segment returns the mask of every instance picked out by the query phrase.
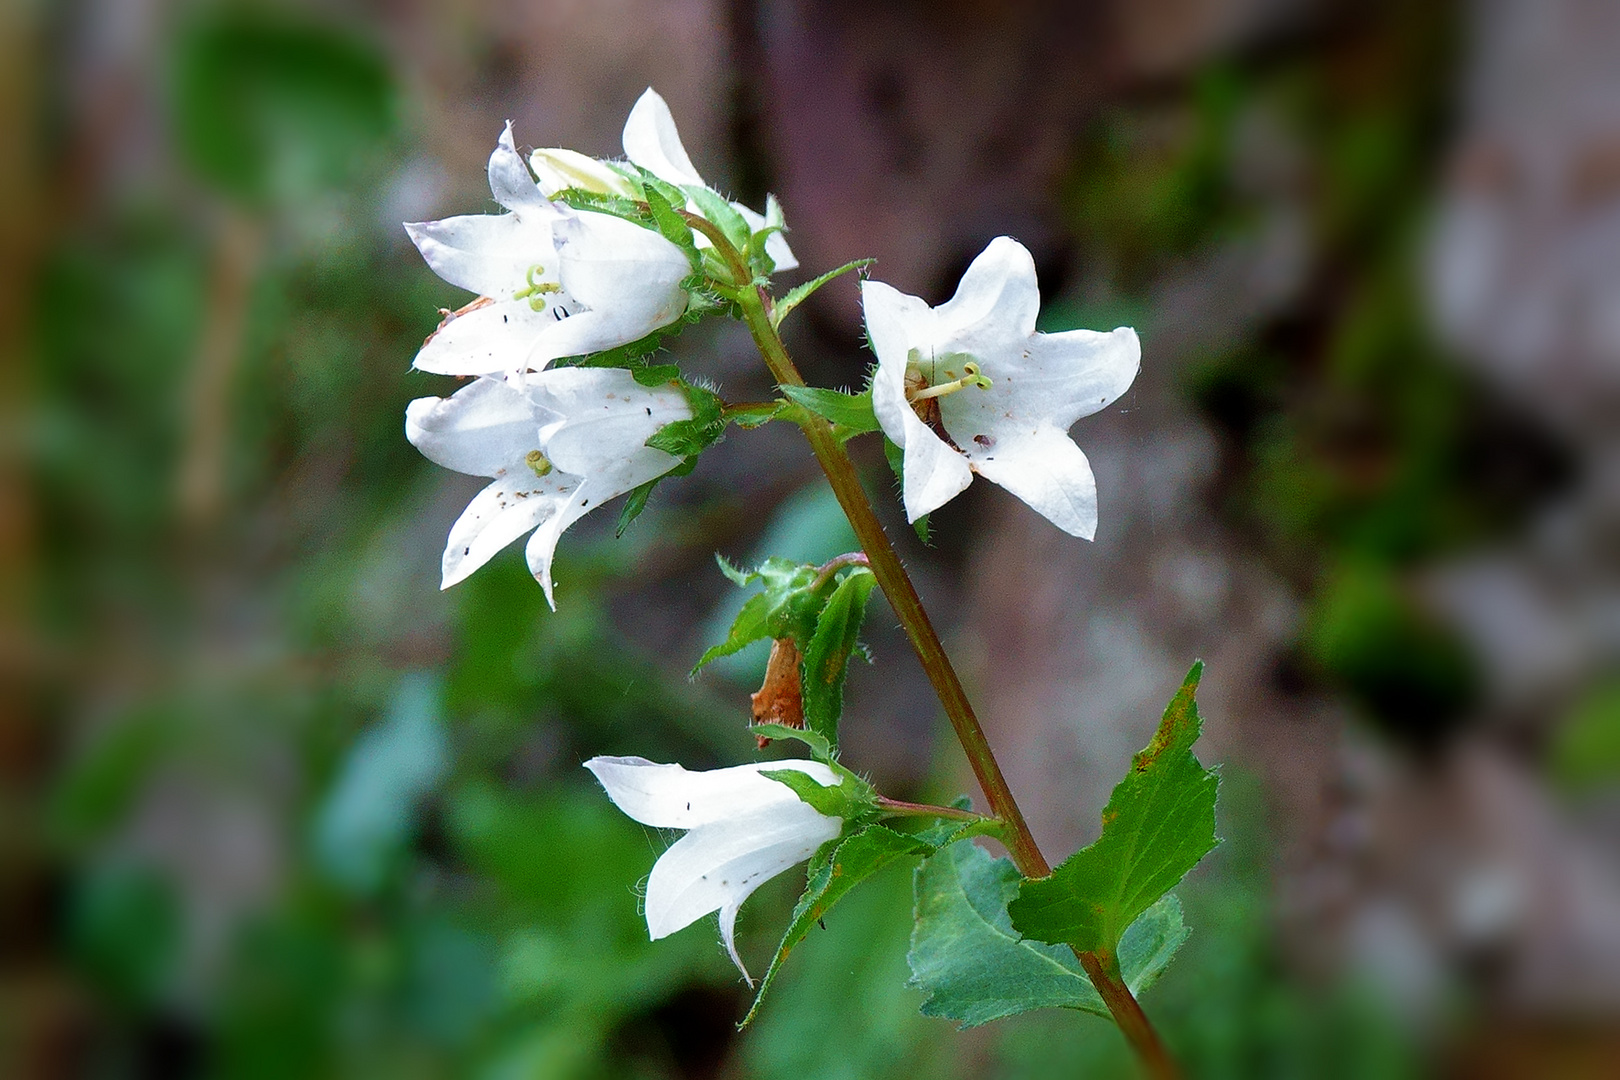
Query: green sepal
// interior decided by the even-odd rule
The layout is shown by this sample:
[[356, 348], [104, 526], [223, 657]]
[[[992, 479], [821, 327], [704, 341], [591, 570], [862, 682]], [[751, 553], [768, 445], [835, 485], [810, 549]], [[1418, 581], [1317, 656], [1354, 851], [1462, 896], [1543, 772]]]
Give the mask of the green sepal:
[[870, 258], [850, 261], [811, 280], [794, 287], [782, 299], [776, 303], [771, 317], [773, 326], [779, 327], [789, 314], [806, 299], [824, 285], [842, 275], [853, 270], [863, 269], [876, 261]]
[[834, 760], [834, 750], [828, 740], [816, 732], [777, 723], [751, 724], [747, 729], [750, 734], [767, 739], [793, 739], [805, 744], [818, 760], [828, 763]]
[[717, 556], [722, 571], [735, 583], [742, 587], [757, 583], [763, 584], [763, 591], [746, 602], [734, 621], [726, 641], [712, 647], [704, 653], [692, 670], [693, 675], [712, 660], [734, 653], [755, 641], [768, 638], [792, 637], [795, 641], [808, 641], [813, 634], [820, 603], [811, 588], [818, 574], [816, 567], [775, 557], [768, 558], [752, 572], [742, 572]]
[[1203, 669], [1197, 662], [1165, 711], [1154, 739], [1134, 757], [1128, 775], [1116, 786], [1102, 815], [1103, 831], [1097, 841], [1071, 856], [1047, 878], [1025, 881], [1008, 910], [1013, 924], [1024, 936], [1047, 942], [1068, 944], [1084, 952], [1115, 952], [1127, 927], [1169, 890], [1219, 842], [1215, 832], [1217, 773], [1205, 769], [1190, 750], [1202, 730], [1194, 695]]
[[678, 189], [649, 176], [643, 179], [649, 214], [658, 232], [675, 245], [686, 255], [694, 273], [702, 273], [703, 263], [696, 246], [690, 226], [677, 210], [677, 206], [684, 209], [685, 201]]
[[615, 538], [621, 538], [630, 525], [644, 510], [655, 487], [664, 480], [690, 474], [696, 466], [696, 456], [687, 458], [678, 465], [661, 475], [640, 485], [629, 492], [615, 527]]
[[652, 364], [648, 363], [630, 368], [633, 378], [638, 384], [648, 387], [657, 387], [679, 379], [681, 373], [677, 364]]
[[789, 953], [845, 894], [871, 875], [903, 858], [928, 852], [931, 848], [914, 837], [899, 833], [880, 825], [874, 825], [824, 845], [812, 858], [807, 874], [807, 885], [795, 907], [788, 927], [759, 986], [754, 1002], [738, 1027], [744, 1027], [755, 1017], [767, 992]]
[[700, 185], [683, 185], [681, 191], [696, 207], [699, 214], [720, 229], [732, 246], [740, 253], [744, 252], [750, 240], [751, 230], [745, 219], [722, 197], [711, 189]]
[[881, 430], [872, 406], [872, 397], [870, 388], [859, 394], [851, 394], [835, 390], [815, 387], [781, 386], [780, 391], [791, 403], [832, 423], [835, 436], [844, 442], [855, 436]]
[[598, 192], [577, 188], [567, 188], [550, 195], [550, 201], [563, 204], [577, 210], [605, 213], [650, 228], [656, 228], [646, 208], [636, 200], [618, 194]]
[[829, 743], [836, 744], [838, 723], [841, 715], [843, 686], [848, 667], [864, 617], [867, 601], [877, 580], [866, 567], [856, 567], [841, 578], [818, 615], [815, 631], [803, 651], [801, 682], [806, 727], [821, 734]]
[[645, 441], [646, 446], [680, 457], [687, 457], [699, 454], [722, 438], [726, 424], [721, 399], [709, 389], [681, 381], [680, 386], [693, 413], [692, 419], [671, 422], [663, 426]]
[[[1007, 913], [1008, 904], [1018, 893], [1021, 878], [1009, 859], [993, 857], [973, 843], [955, 843], [924, 861], [914, 874], [915, 918], [908, 958], [912, 976], [908, 984], [929, 994], [920, 1011], [925, 1015], [951, 1019], [968, 1028], [1036, 1008], [1061, 1006], [1108, 1018], [1109, 1011], [1068, 947], [1020, 938]], [[1165, 895], [1128, 927], [1119, 943], [1118, 959], [1124, 981], [1138, 997], [1164, 972], [1189, 933], [1175, 895]]]
[[794, 791], [800, 799], [820, 813], [849, 822], [861, 821], [869, 818], [875, 804], [875, 793], [871, 786], [850, 770], [829, 759], [826, 763], [840, 776], [840, 782], [833, 786], [824, 786], [806, 773], [796, 769], [762, 769], [759, 774], [782, 783]]

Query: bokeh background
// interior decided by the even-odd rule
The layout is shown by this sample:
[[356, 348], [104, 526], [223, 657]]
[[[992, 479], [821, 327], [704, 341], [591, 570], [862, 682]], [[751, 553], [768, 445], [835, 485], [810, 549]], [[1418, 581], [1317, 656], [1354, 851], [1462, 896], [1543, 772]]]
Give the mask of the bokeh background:
[[[757, 655], [689, 683], [684, 672], [737, 603], [711, 555], [824, 558], [852, 544], [793, 429], [735, 432], [616, 541], [609, 512], [562, 540], [554, 615], [512, 551], [447, 594], [436, 587], [443, 536], [478, 482], [430, 466], [402, 438], [404, 403], [451, 385], [407, 368], [417, 343], [462, 296], [426, 271], [398, 223], [491, 209], [482, 164], [508, 117], [521, 144], [615, 154], [622, 117], [648, 83], [668, 97], [699, 169], [752, 205], [778, 193], [808, 272], [871, 255], [876, 276], [938, 303], [989, 238], [1012, 233], [1037, 253], [1047, 328], [1137, 326], [1145, 365], [1130, 395], [1075, 430], [1100, 479], [1102, 525], [1094, 545], [1067, 537], [983, 483], [939, 513], [926, 547], [900, 523], [880, 454], [860, 460], [964, 672], [1040, 840], [1054, 860], [1092, 838], [1103, 801], [1194, 656], [1206, 658], [1204, 759], [1223, 762], [1222, 847], [1181, 889], [1195, 936], [1146, 1003], [1194, 1077], [1613, 1076], [1620, 1072], [1620, 10], [1606, 0], [1135, 0], [860, 3], [843, 0], [372, 0], [248, 6], [180, 0], [11, 0], [0, 18], [0, 1070], [15, 1077], [1029, 1077], [1127, 1074], [1124, 1045], [1103, 1021], [1046, 1012], [965, 1033], [921, 1016], [904, 979], [910, 874], [895, 870], [859, 890], [796, 953], [759, 1023], [736, 1032], [748, 996], [705, 923], [649, 945], [634, 890], [666, 839], [619, 816], [578, 765], [593, 753], [633, 753], [705, 767], [748, 759], [745, 711]], [[845, 757], [897, 797], [947, 799], [973, 785], [891, 616], [877, 606], [867, 633], [878, 663], [852, 674]], [[843, 280], [796, 315], [789, 341], [814, 382], [846, 386], [863, 378], [856, 290]], [[769, 392], [743, 333], [716, 323], [678, 338], [677, 359], [743, 401]], [[761, 967], [797, 889], [790, 873], [744, 909], [742, 952]]]

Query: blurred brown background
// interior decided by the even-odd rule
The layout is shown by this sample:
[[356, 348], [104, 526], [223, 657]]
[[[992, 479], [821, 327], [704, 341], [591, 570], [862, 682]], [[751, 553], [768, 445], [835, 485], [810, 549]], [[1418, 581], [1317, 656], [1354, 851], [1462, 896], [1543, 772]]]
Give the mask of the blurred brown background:
[[[703, 927], [649, 946], [632, 894], [662, 841], [614, 814], [577, 764], [592, 753], [633, 753], [700, 766], [742, 761], [750, 658], [690, 685], [683, 674], [736, 604], [710, 556], [825, 558], [851, 544], [793, 430], [736, 431], [616, 542], [610, 520], [584, 522], [562, 541], [556, 615], [511, 557], [444, 595], [435, 588], [443, 535], [476, 484], [423, 463], [401, 437], [404, 402], [450, 385], [407, 369], [417, 343], [461, 297], [422, 267], [398, 222], [491, 210], [482, 164], [506, 118], [522, 143], [614, 155], [626, 110], [649, 83], [667, 98], [702, 174], [752, 205], [779, 194], [806, 274], [871, 255], [874, 276], [938, 303], [991, 237], [1016, 235], [1040, 264], [1044, 328], [1137, 326], [1144, 372], [1120, 404], [1075, 428], [1102, 492], [1098, 542], [1070, 539], [983, 483], [938, 513], [926, 547], [885, 507], [1044, 847], [1055, 860], [1092, 838], [1107, 794], [1194, 656], [1206, 659], [1204, 759], [1224, 764], [1223, 847], [1182, 889], [1195, 938], [1147, 1004], [1193, 1076], [1620, 1076], [1620, 8], [1603, 0], [1495, 0], [1426, 4], [1284, 0], [866, 3], [765, 0], [280, 4], [83, 0], [0, 11], [0, 673], [0, 1063], [16, 1077], [264, 1075], [1034, 1077], [1128, 1072], [1119, 1038], [1100, 1021], [1043, 1013], [964, 1034], [919, 1016], [905, 978], [907, 875], [874, 881], [798, 952], [765, 1019], [736, 1034], [746, 995]], [[893, 620], [878, 610], [867, 630], [878, 664], [852, 674], [845, 757], [893, 795], [947, 798], [972, 784]], [[865, 373], [856, 290], [844, 280], [809, 302], [788, 338], [812, 382], [857, 385]], [[740, 327], [704, 324], [677, 339], [675, 357], [737, 400], [769, 393]], [[743, 915], [744, 955], [764, 957], [794, 895], [787, 880], [761, 892]], [[872, 492], [894, 494], [879, 453], [863, 448]]]

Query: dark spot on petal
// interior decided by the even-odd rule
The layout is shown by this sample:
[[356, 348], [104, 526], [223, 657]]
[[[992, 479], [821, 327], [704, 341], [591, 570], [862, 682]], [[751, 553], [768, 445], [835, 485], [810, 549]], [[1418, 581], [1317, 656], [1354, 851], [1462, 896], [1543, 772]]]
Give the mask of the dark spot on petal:
[[991, 436], [983, 434], [978, 434], [973, 437], [973, 441], [984, 447], [989, 448], [994, 446], [996, 440]]
[[650, 417], [651, 415], [651, 411], [650, 407], [646, 407], [646, 415]]
[[469, 556], [470, 554], [470, 546], [464, 548], [464, 557]]

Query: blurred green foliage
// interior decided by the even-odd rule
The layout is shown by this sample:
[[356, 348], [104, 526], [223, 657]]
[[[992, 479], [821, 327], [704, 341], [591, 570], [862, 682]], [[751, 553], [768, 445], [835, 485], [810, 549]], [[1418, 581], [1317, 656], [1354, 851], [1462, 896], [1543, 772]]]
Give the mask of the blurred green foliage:
[[[679, 675], [696, 657], [649, 656], [618, 631], [612, 608], [657, 533], [657, 506], [619, 542], [570, 535], [560, 554], [560, 610], [552, 614], [514, 551], [445, 595], [434, 591], [444, 530], [465, 494], [402, 439], [404, 403], [449, 386], [408, 372], [408, 358], [451, 298], [394, 230], [377, 227], [379, 200], [418, 136], [400, 125], [399, 77], [375, 43], [336, 25], [269, 9], [203, 6], [186, 17], [168, 52], [172, 136], [193, 185], [121, 190], [77, 218], [53, 247], [37, 285], [31, 446], [38, 511], [41, 624], [62, 664], [43, 707], [61, 741], [42, 802], [58, 908], [49, 927], [93, 1012], [79, 1054], [85, 1075], [608, 1077], [792, 1077], [1122, 1075], [1127, 1050], [1106, 1023], [1046, 1012], [966, 1035], [917, 1013], [922, 993], [906, 987], [910, 870], [888, 870], [853, 893], [796, 949], [759, 1021], [736, 1034], [748, 998], [706, 923], [651, 944], [634, 891], [666, 840], [617, 813], [577, 766], [592, 753], [636, 753], [701, 767], [738, 759], [749, 745], [741, 699], [721, 701]], [[1191, 390], [1228, 434], [1243, 477], [1227, 503], [1314, 605], [1301, 649], [1382, 715], [1393, 685], [1463, 701], [1472, 677], [1454, 644], [1426, 621], [1401, 584], [1409, 563], [1477, 537], [1513, 511], [1466, 489], [1477, 404], [1422, 339], [1401, 271], [1429, 164], [1422, 148], [1438, 78], [1424, 53], [1357, 99], [1330, 87], [1323, 60], [1227, 62], [1144, 106], [1099, 118], [1065, 195], [1078, 242], [1116, 267], [1125, 293], [1198, 245], [1248, 227], [1256, 211], [1228, 182], [1236, 123], [1257, 102], [1288, 102], [1323, 169], [1314, 210], [1334, 267], [1302, 317], [1196, 372]], [[1228, 772], [1227, 843], [1182, 891], [1194, 937], [1147, 1003], [1193, 1075], [1390, 1077], [1414, 1071], [1404, 1031], [1343, 988], [1311, 986], [1284, 967], [1274, 935], [1260, 800], [1234, 798]], [[200, 338], [214, 311], [222, 217], [262, 229], [226, 401], [222, 509], [211, 523], [184, 521], [175, 483], [191, 441], [189, 402]], [[820, 485], [787, 502], [759, 551], [819, 563], [854, 544]], [[759, 892], [742, 915], [743, 950], [757, 965], [786, 921], [796, 885], [790, 874]], [[218, 825], [223, 847], [194, 853], [164, 848], [163, 813]], [[1571, 762], [1599, 759], [1614, 710], [1600, 703], [1571, 729]]]

